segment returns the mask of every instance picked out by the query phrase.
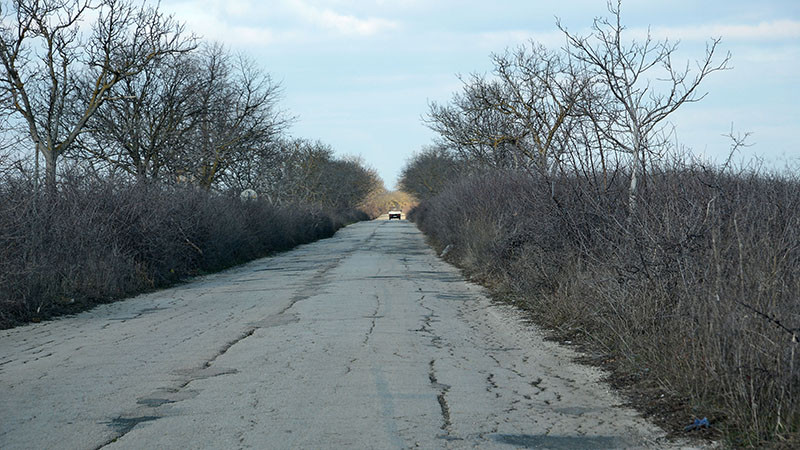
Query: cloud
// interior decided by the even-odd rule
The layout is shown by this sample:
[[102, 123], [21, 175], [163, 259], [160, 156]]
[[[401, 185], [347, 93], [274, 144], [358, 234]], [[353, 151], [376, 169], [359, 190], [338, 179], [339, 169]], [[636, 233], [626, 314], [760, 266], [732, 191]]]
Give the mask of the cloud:
[[236, 44], [246, 45], [253, 44], [267, 45], [276, 41], [280, 38], [276, 33], [269, 29], [249, 26], [235, 26], [231, 27], [226, 27], [230, 30], [218, 39], [224, 38], [229, 42]]
[[[201, 8], [186, 4], [179, 4], [169, 9], [181, 22], [185, 22], [189, 30], [201, 36], [207, 40], [224, 42], [235, 46], [268, 45], [279, 39], [279, 35], [274, 31], [266, 27], [249, 25], [239, 21], [231, 20], [219, 10], [208, 8]], [[238, 2], [233, 8], [239, 8], [242, 2]]]
[[257, 8], [255, 8], [252, 1], [244, 0], [225, 0], [223, 3], [224, 10], [228, 15], [241, 18], [250, 17], [256, 12]]
[[[340, 13], [324, 5], [319, 6], [306, 0], [276, 0], [266, 9], [262, 3], [252, 0], [211, 0], [189, 1], [180, 0], [176, 2], [164, 2], [163, 7], [188, 25], [190, 29], [209, 39], [222, 41], [235, 45], [265, 45], [283, 42], [298, 43], [330, 38], [330, 36], [363, 37], [373, 36], [399, 27], [398, 22], [377, 17], [359, 17], [355, 15]], [[340, 4], [335, 1], [333, 6], [341, 8]]]
[[307, 23], [327, 29], [343, 35], [370, 36], [386, 31], [395, 29], [400, 26], [397, 22], [385, 19], [373, 17], [361, 18], [351, 15], [338, 13], [328, 8], [324, 8], [313, 6], [302, 0], [294, 0], [290, 2], [292, 8], [302, 20]]
[[[782, 20], [766, 21], [755, 24], [706, 24], [695, 26], [671, 27], [654, 27], [649, 30], [653, 38], [675, 38], [685, 40], [706, 40], [712, 37], [721, 37], [725, 40], [742, 41], [773, 41], [794, 40], [800, 38], [800, 21], [786, 19]], [[641, 28], [629, 30], [632, 35], [642, 38], [646, 36], [648, 30]]]

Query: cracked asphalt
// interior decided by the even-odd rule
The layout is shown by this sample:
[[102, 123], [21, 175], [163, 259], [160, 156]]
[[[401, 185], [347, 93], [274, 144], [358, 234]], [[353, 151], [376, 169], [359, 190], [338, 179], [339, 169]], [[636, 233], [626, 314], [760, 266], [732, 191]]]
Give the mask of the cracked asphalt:
[[0, 448], [494, 448], [606, 448], [669, 447], [663, 432], [627, 407], [603, 382], [599, 370], [572, 362], [574, 352], [548, 341], [512, 307], [493, 303], [479, 287], [466, 282], [457, 270], [435, 256], [417, 229], [409, 222], [379, 220], [351, 225], [330, 238], [169, 289], [98, 307], [82, 314], [0, 332]]

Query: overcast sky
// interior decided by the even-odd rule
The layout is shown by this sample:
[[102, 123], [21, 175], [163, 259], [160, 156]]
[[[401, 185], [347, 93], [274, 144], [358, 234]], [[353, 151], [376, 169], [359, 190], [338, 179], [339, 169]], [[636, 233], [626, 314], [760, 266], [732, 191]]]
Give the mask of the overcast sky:
[[[406, 160], [435, 137], [421, 122], [430, 101], [446, 102], [461, 86], [456, 75], [491, 71], [489, 55], [534, 39], [552, 49], [563, 45], [563, 37], [554, 25], [557, 16], [571, 32], [587, 34], [593, 18], [607, 14], [605, 0], [495, 0], [384, 0], [366, 1], [344, 0], [162, 0], [161, 6], [206, 40], [217, 40], [251, 56], [284, 87], [283, 107], [299, 118], [290, 131], [295, 136], [321, 140], [332, 145], [339, 154], [359, 155], [379, 172], [390, 190]], [[681, 40], [680, 53], [687, 61], [703, 56], [706, 41], [712, 36], [723, 37], [721, 52], [731, 51], [733, 70], [712, 74], [703, 88], [710, 93], [701, 103], [686, 105], [673, 118], [679, 141], [697, 153], [720, 159], [726, 155], [729, 143], [723, 136], [733, 125], [739, 132], [752, 132], [753, 145], [745, 153], [762, 157], [769, 165], [781, 167], [800, 158], [800, 17], [800, 0], [673, 0], [665, 1], [637, 0], [623, 2], [623, 21], [632, 36], [642, 35], [649, 25], [653, 34]]]

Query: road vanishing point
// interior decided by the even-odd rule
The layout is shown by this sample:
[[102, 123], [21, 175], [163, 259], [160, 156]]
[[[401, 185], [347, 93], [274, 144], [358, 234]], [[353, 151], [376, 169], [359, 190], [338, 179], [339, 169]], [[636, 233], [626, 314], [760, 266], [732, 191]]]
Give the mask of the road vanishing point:
[[164, 290], [149, 293], [56, 320], [0, 331], [0, 449], [194, 448], [613, 448], [670, 447], [663, 431], [643, 419], [604, 384], [600, 370], [574, 363], [575, 352], [549, 341], [514, 308], [491, 301], [480, 287], [466, 281], [458, 270], [438, 258], [412, 223], [405, 221], [376, 220], [347, 226], [333, 237]]

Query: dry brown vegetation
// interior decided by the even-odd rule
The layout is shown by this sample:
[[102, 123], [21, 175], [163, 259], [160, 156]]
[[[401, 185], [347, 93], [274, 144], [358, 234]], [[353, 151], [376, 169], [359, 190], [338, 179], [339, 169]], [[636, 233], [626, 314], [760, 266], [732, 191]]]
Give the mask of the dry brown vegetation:
[[17, 180], [7, 180], [0, 184], [0, 329], [28, 321], [36, 321], [63, 313], [73, 312], [139, 292], [168, 285], [192, 275], [218, 270], [303, 243], [330, 236], [345, 223], [366, 219], [365, 213], [352, 210], [333, 210], [298, 203], [274, 206], [265, 201], [242, 201], [237, 197], [213, 194], [192, 186], [167, 186], [144, 183], [125, 184], [118, 181], [66, 179], [60, 183], [59, 195], [55, 200], [43, 195], [35, 196], [32, 184]]
[[791, 445], [800, 443], [800, 371], [797, 339], [800, 332], [800, 179], [783, 175], [742, 172], [733, 175], [698, 165], [677, 162], [651, 169], [648, 186], [640, 192], [640, 208], [630, 217], [627, 211], [627, 189], [622, 176], [600, 193], [579, 177], [562, 176], [555, 181], [555, 197], [551, 198], [551, 184], [520, 172], [487, 172], [454, 182], [439, 195], [424, 200], [411, 217], [440, 249], [451, 244], [448, 257], [474, 278], [485, 281], [496, 293], [529, 309], [536, 321], [556, 331], [558, 338], [584, 342], [588, 353], [614, 370], [615, 379], [639, 394], [638, 405], [666, 417], [674, 433], [697, 417], [708, 417], [714, 429], [732, 446]]
[[449, 248], [446, 256], [499, 295], [530, 309], [532, 317], [564, 340], [583, 343], [590, 359], [611, 368], [616, 385], [626, 386], [634, 404], [657, 414], [668, 429], [678, 434], [695, 419], [709, 418], [711, 428], [691, 433], [722, 438], [731, 446], [800, 446], [800, 373], [796, 364], [800, 327], [800, 180], [791, 169], [779, 174], [733, 167], [732, 158], [747, 145], [747, 136], [730, 131], [731, 157], [719, 164], [709, 164], [677, 151], [668, 121], [672, 113], [705, 97], [700, 87], [713, 73], [728, 69], [729, 54], [720, 54], [721, 38], [712, 39], [696, 61], [678, 61], [676, 40], [628, 36], [618, 2], [609, 2], [609, 16], [595, 19], [588, 35], [576, 35], [558, 23], [565, 39], [564, 47], [552, 50], [534, 42], [492, 56], [493, 71], [462, 77], [463, 87], [446, 103], [432, 103], [425, 122], [436, 134], [435, 144], [412, 158], [402, 173], [401, 186], [422, 200], [410, 216], [440, 249]]
[[279, 106], [281, 85], [246, 55], [232, 53], [219, 44], [203, 42], [185, 31], [179, 19], [166, 15], [156, 6], [127, 0], [43, 0], [34, 2], [17, 1], [0, 4], [0, 270], [0, 327], [41, 319], [172, 283], [190, 275], [216, 270], [333, 234], [343, 224], [368, 217], [356, 207], [383, 182], [359, 158], [335, 156], [331, 146], [285, 134], [293, 118]]
[[384, 189], [377, 189], [372, 192], [360, 206], [360, 209], [367, 213], [370, 217], [375, 218], [393, 209], [398, 209], [406, 213], [412, 209], [417, 204], [417, 200], [411, 195], [402, 191], [388, 191]]

